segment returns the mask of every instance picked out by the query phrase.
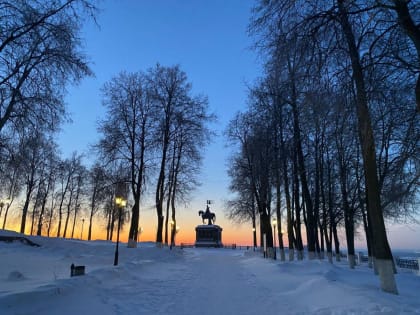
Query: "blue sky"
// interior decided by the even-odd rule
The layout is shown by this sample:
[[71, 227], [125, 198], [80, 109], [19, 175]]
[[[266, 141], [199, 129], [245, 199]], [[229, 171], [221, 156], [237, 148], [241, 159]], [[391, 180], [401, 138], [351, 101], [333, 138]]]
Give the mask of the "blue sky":
[[[101, 11], [97, 19], [99, 25], [89, 22], [84, 26], [81, 34], [84, 45], [84, 50], [90, 60], [95, 77], [84, 79], [79, 85], [68, 88], [67, 105], [74, 123], [65, 125], [59, 137], [60, 147], [65, 157], [70, 156], [73, 151], [86, 152], [89, 145], [94, 143], [98, 137], [96, 130], [97, 122], [105, 114], [101, 104], [101, 88], [105, 82], [121, 71], [133, 71], [144, 70], [158, 63], [167, 66], [179, 64], [186, 73], [193, 86], [193, 93], [208, 95], [210, 110], [218, 116], [218, 122], [211, 126], [219, 135], [205, 151], [205, 158], [203, 162], [203, 171], [200, 177], [203, 185], [199, 187], [185, 213], [185, 220], [193, 219], [196, 225], [200, 223], [196, 210], [203, 208], [207, 199], [215, 200], [214, 208], [220, 224], [229, 225], [230, 223], [222, 219], [223, 202], [228, 196], [228, 178], [226, 174], [226, 160], [230, 150], [225, 147], [225, 140], [221, 134], [228, 122], [237, 111], [245, 108], [247, 93], [247, 84], [251, 84], [261, 71], [256, 53], [250, 48], [252, 41], [246, 33], [253, 1], [241, 0], [185, 0], [181, 1], [169, 0], [140, 1], [118, 0], [107, 0], [99, 3]], [[154, 220], [153, 211], [144, 209], [143, 220]], [[87, 156], [86, 160], [87, 164], [95, 158]]]
[[[251, 83], [258, 76], [260, 67], [255, 52], [250, 49], [251, 42], [246, 33], [252, 1], [237, 0], [225, 1], [218, 0], [214, 1], [195, 0], [183, 1], [149, 1], [110, 0], [101, 2], [102, 11], [98, 18], [98, 26], [91, 22], [85, 26], [82, 33], [86, 53], [92, 62], [95, 78], [85, 78], [78, 86], [70, 87], [67, 99], [68, 109], [72, 115], [73, 123], [65, 125], [59, 139], [64, 156], [69, 156], [75, 150], [82, 152], [97, 139], [96, 123], [104, 114], [101, 102], [101, 86], [120, 71], [133, 71], [144, 70], [158, 63], [168, 66], [178, 64], [186, 72], [196, 94], [202, 93], [208, 96], [211, 111], [218, 115], [218, 123], [212, 126], [220, 133], [235, 112], [245, 107], [247, 90], [246, 83]], [[224, 162], [226, 157], [223, 137], [218, 137], [205, 153], [207, 157], [205, 166], [212, 169], [212, 179], [217, 180], [221, 174], [225, 177]]]
[[[218, 216], [217, 223], [223, 226], [225, 235], [232, 239], [237, 235], [247, 235], [242, 237], [251, 240], [251, 226], [237, 227], [223, 218], [223, 202], [228, 196], [228, 178], [226, 172], [226, 161], [230, 151], [225, 145], [225, 141], [221, 134], [228, 122], [238, 110], [244, 110], [246, 106], [247, 84], [251, 84], [261, 74], [261, 67], [256, 53], [250, 49], [252, 42], [246, 31], [254, 1], [248, 0], [106, 0], [98, 2], [101, 10], [97, 20], [99, 25], [89, 22], [84, 26], [81, 34], [84, 44], [84, 50], [90, 60], [95, 77], [85, 79], [77, 86], [69, 87], [66, 101], [74, 123], [64, 125], [58, 140], [64, 156], [70, 156], [73, 151], [86, 152], [89, 145], [95, 143], [98, 137], [96, 130], [97, 122], [105, 114], [101, 104], [101, 86], [121, 71], [133, 71], [144, 70], [158, 63], [167, 66], [178, 64], [186, 72], [195, 94], [204, 94], [208, 96], [211, 111], [218, 115], [218, 122], [211, 126], [219, 135], [210, 146], [204, 149], [203, 171], [200, 177], [203, 184], [194, 193], [191, 204], [185, 208], [180, 209], [178, 219], [184, 230], [191, 232], [200, 221], [196, 211], [203, 208], [207, 199], [215, 200], [213, 209]], [[416, 224], [408, 226], [389, 226], [391, 246], [419, 248], [420, 228]], [[140, 221], [146, 230], [155, 228], [155, 214], [151, 205], [145, 205], [142, 211]], [[95, 158], [87, 156], [85, 161], [88, 163]], [[363, 246], [363, 241], [355, 241]]]

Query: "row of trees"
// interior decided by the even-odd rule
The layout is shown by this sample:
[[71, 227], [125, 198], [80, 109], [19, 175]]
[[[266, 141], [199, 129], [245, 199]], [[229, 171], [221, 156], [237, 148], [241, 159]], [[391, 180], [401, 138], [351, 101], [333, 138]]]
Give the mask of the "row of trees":
[[94, 18], [97, 9], [88, 1], [82, 0], [52, 1], [33, 1], [3, 1], [0, 5], [1, 22], [0, 35], [0, 192], [1, 202], [0, 215], [6, 228], [10, 209], [19, 213], [21, 233], [63, 237], [74, 237], [76, 223], [81, 221], [82, 215], [89, 218], [88, 239], [92, 238], [93, 219], [99, 212], [106, 219], [107, 239], [112, 239], [118, 217], [114, 199], [116, 187], [123, 183], [129, 187], [128, 203], [132, 210], [123, 214], [123, 221], [130, 221], [129, 240], [134, 243], [138, 237], [140, 208], [145, 195], [154, 195], [158, 226], [156, 241], [168, 243], [169, 218], [173, 220], [170, 241], [174, 241], [176, 222], [176, 207], [178, 203], [188, 201], [189, 194], [198, 184], [197, 177], [203, 153], [202, 148], [210, 139], [211, 134], [206, 124], [215, 118], [208, 112], [208, 102], [206, 96], [194, 95], [186, 74], [178, 66], [168, 67], [157, 65], [144, 72], [120, 73], [103, 86], [103, 104], [107, 111], [105, 118], [99, 124], [100, 140], [93, 147], [90, 156], [98, 157], [90, 168], [84, 165], [83, 156], [76, 153], [69, 159], [61, 159], [55, 137], [61, 125], [67, 118], [64, 103], [65, 85], [72, 81], [76, 82], [85, 76], [91, 74], [86, 58], [80, 51], [79, 27], [86, 18]]
[[[328, 258], [332, 260], [332, 242], [339, 253], [338, 228], [344, 226], [350, 267], [354, 269], [355, 261], [354, 239], [357, 226], [362, 225], [365, 231], [369, 256], [373, 257], [375, 269], [380, 275], [382, 289], [397, 294], [392, 257], [385, 230], [384, 217], [401, 220], [412, 217], [418, 204], [420, 165], [419, 155], [420, 127], [418, 121], [418, 77], [412, 75], [419, 72], [420, 57], [418, 46], [420, 30], [414, 21], [420, 17], [417, 2], [403, 1], [261, 1], [255, 8], [250, 30], [256, 38], [256, 44], [266, 60], [264, 75], [250, 91], [248, 111], [238, 114], [230, 123], [226, 132], [228, 139], [239, 148], [233, 155], [230, 163], [231, 189], [237, 197], [228, 202], [231, 218], [249, 220], [255, 225], [257, 209], [262, 234], [267, 234], [268, 246], [272, 246], [271, 216], [276, 216], [280, 225], [284, 207], [290, 259], [294, 259], [294, 248], [302, 259], [303, 239], [306, 239], [309, 258], [313, 258], [326, 247]], [[282, 226], [278, 225], [280, 249], [284, 258]], [[302, 237], [302, 225], [306, 236]]]
[[[6, 226], [8, 213], [17, 197], [22, 197], [21, 231], [25, 231], [27, 217], [31, 207], [38, 210], [32, 212], [32, 220], [31, 231], [41, 231], [48, 216], [45, 211], [47, 204], [47, 195], [53, 188], [54, 174], [64, 170], [66, 161], [59, 161], [54, 137], [63, 121], [67, 119], [64, 102], [65, 87], [70, 82], [77, 82], [82, 78], [91, 74], [86, 58], [82, 52], [79, 37], [81, 21], [95, 16], [96, 8], [89, 1], [81, 0], [53, 1], [3, 1], [0, 5], [1, 24], [0, 31], [0, 183], [0, 196], [2, 200], [3, 227]], [[63, 214], [63, 200], [60, 204], [60, 220]], [[38, 214], [42, 219], [35, 225], [35, 218]], [[63, 230], [67, 233], [68, 216]], [[60, 227], [58, 234], [62, 232]]]
[[141, 200], [148, 187], [154, 184], [154, 196], [157, 218], [157, 226], [156, 243], [168, 243], [168, 226], [171, 218], [170, 242], [173, 243], [176, 231], [176, 203], [188, 201], [190, 192], [198, 185], [198, 176], [202, 158], [202, 148], [210, 139], [211, 134], [206, 125], [215, 117], [208, 114], [208, 102], [206, 97], [201, 95], [193, 96], [186, 74], [178, 66], [166, 67], [157, 65], [145, 72], [121, 73], [109, 81], [103, 88], [104, 104], [107, 109], [107, 118], [100, 123], [101, 140], [96, 147], [104, 164], [115, 163], [120, 165], [124, 176], [118, 180], [128, 183], [133, 203], [131, 211], [131, 221], [129, 239], [133, 243], [137, 238]]

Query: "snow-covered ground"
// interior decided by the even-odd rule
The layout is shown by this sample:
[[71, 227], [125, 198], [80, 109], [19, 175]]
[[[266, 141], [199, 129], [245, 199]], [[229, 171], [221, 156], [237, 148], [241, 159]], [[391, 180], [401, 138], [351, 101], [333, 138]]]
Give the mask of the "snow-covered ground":
[[[264, 259], [258, 254], [251, 251], [224, 249], [160, 249], [149, 243], [142, 243], [137, 249], [128, 249], [123, 244], [120, 248], [119, 266], [113, 267], [115, 244], [102, 241], [91, 242], [50, 238], [30, 237], [42, 247], [32, 247], [15, 241], [11, 243], [0, 242], [0, 314], [102, 314], [313, 314], [420, 314], [420, 276], [408, 271], [401, 270], [396, 276], [400, 294], [397, 296], [381, 292], [378, 279], [366, 265], [359, 266], [354, 270], [349, 270], [345, 262], [329, 264], [326, 260], [283, 262]], [[70, 277], [70, 267], [72, 263], [86, 266], [86, 276]]]

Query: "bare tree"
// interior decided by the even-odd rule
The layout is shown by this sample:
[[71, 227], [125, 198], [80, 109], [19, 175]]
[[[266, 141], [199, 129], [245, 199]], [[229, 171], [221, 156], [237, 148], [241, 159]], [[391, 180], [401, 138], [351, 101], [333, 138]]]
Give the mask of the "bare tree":
[[93, 16], [95, 8], [89, 1], [81, 0], [69, 0], [25, 1], [3, 1], [0, 5], [1, 24], [0, 31], [0, 86], [1, 90], [0, 101], [0, 133], [7, 126], [11, 128], [34, 125], [40, 122], [54, 129], [58, 118], [63, 116], [64, 112], [63, 90], [66, 83], [71, 80], [77, 81], [91, 72], [87, 65], [86, 58], [80, 51], [80, 45], [79, 34], [81, 22], [84, 16]]
[[262, 117], [255, 112], [250, 111], [245, 114], [237, 114], [235, 118], [231, 120], [226, 132], [229, 141], [238, 145], [239, 150], [237, 154], [244, 163], [242, 168], [249, 179], [250, 187], [258, 210], [260, 222], [260, 238], [261, 246], [263, 246], [264, 234], [269, 248], [273, 248], [273, 237], [270, 220], [271, 216], [271, 169], [272, 165], [270, 153], [272, 149], [269, 133], [269, 126], [262, 126], [260, 122], [265, 122], [267, 119], [262, 112]]
[[63, 209], [64, 203], [68, 197], [68, 193], [71, 185], [71, 182], [77, 170], [77, 166], [81, 164], [80, 163], [81, 157], [75, 152], [70, 159], [67, 159], [61, 162], [58, 168], [58, 182], [59, 188], [57, 193], [59, 198], [58, 213], [59, 214], [57, 232], [56, 236], [59, 237], [61, 236], [61, 230], [63, 214]]
[[[46, 212], [48, 198], [52, 199], [54, 198], [53, 194], [55, 185], [57, 167], [58, 161], [57, 155], [53, 154], [48, 157], [46, 161], [47, 165], [47, 175], [45, 180], [43, 183], [42, 193], [41, 200], [41, 207], [38, 219], [37, 231], [36, 235], [41, 236], [44, 223], [44, 219]], [[52, 209], [49, 210], [52, 212]]]
[[109, 191], [110, 181], [111, 179], [105, 167], [101, 166], [99, 163], [95, 163], [92, 167], [89, 173], [88, 188], [88, 194], [90, 194], [89, 201], [90, 199], [89, 206], [90, 210], [89, 215], [88, 240], [91, 240], [92, 236], [93, 223], [93, 219], [96, 213], [100, 210], [100, 206], [105, 202], [106, 198], [109, 194], [108, 189]]
[[[355, 109], [357, 113], [359, 138], [363, 160], [368, 208], [368, 215], [371, 219], [372, 229], [373, 246], [380, 276], [382, 289], [388, 292], [397, 293], [393, 271], [392, 256], [387, 239], [381, 205], [375, 151], [375, 145], [365, 79], [365, 69], [363, 65], [361, 50], [369, 47], [369, 43], [374, 37], [365, 35], [375, 27], [373, 20], [363, 17], [369, 9], [360, 1], [348, 2], [343, 0], [327, 2], [317, 1], [315, 3], [303, 0], [298, 3], [286, 1], [262, 2], [256, 8], [253, 29], [261, 35], [259, 42], [272, 51], [273, 44], [290, 43], [290, 40], [303, 42], [319, 54], [329, 56], [341, 56], [351, 69], [352, 77], [355, 87]], [[304, 193], [305, 202], [309, 201], [308, 194]], [[299, 38], [292, 36], [299, 33]]]
[[229, 165], [228, 172], [231, 181], [229, 187], [231, 192], [235, 193], [235, 197], [225, 202], [225, 205], [227, 216], [231, 221], [239, 223], [251, 223], [252, 227], [253, 246], [257, 248], [257, 220], [254, 195], [252, 190], [250, 174], [246, 159], [240, 155], [236, 155], [231, 158], [228, 164]]
[[42, 177], [42, 174], [44, 166], [44, 161], [48, 153], [45, 153], [51, 148], [45, 136], [37, 130], [29, 130], [30, 135], [24, 136], [21, 145], [20, 155], [21, 161], [21, 166], [23, 171], [25, 190], [24, 204], [22, 211], [20, 230], [21, 233], [25, 233], [27, 215], [32, 197], [32, 195]]
[[146, 171], [149, 163], [152, 151], [152, 138], [154, 127], [155, 108], [150, 99], [150, 93], [148, 90], [147, 80], [144, 73], [139, 72], [137, 73], [122, 73], [120, 74], [104, 85], [103, 91], [104, 95], [104, 104], [108, 110], [108, 114], [106, 119], [100, 123], [99, 129], [103, 136], [97, 147], [102, 157], [108, 162], [126, 163], [130, 169], [129, 180], [132, 195], [134, 202], [131, 213], [131, 222], [129, 236], [130, 242], [136, 243], [139, 224], [141, 197], [145, 188]]
[[[375, 2], [379, 3], [383, 7], [387, 9], [392, 12], [396, 12], [397, 16], [396, 20], [398, 24], [402, 29], [412, 43], [417, 54], [413, 59], [417, 62], [409, 63], [405, 62], [406, 65], [410, 64], [410, 70], [414, 70], [415, 72], [419, 72], [420, 68], [419, 64], [420, 62], [420, 22], [419, 24], [420, 17], [418, 14], [420, 8], [419, 4], [415, 1], [399, 0], [392, 0], [392, 5], [385, 1], [376, 0]], [[417, 112], [420, 112], [420, 74], [417, 74], [417, 80], [415, 86], [415, 95], [417, 106]], [[403, 54], [397, 54], [398, 58]], [[408, 51], [412, 51], [412, 49], [408, 49]], [[412, 54], [411, 52], [408, 54]]]
[[[157, 228], [156, 241], [159, 244], [163, 242], [163, 235], [164, 221], [163, 206], [168, 175], [167, 171], [170, 158], [170, 154], [171, 144], [178, 139], [178, 147], [174, 150], [184, 150], [183, 146], [188, 150], [194, 145], [194, 141], [198, 141], [202, 138], [205, 131], [203, 127], [207, 114], [202, 108], [206, 108], [207, 104], [207, 99], [202, 97], [192, 97], [191, 85], [187, 80], [187, 74], [181, 70], [179, 66], [167, 67], [158, 65], [148, 71], [148, 79], [150, 92], [151, 97], [157, 109], [156, 113], [160, 119], [156, 120], [156, 132], [155, 137], [159, 161], [158, 172], [155, 194], [156, 210], [158, 222]], [[193, 141], [186, 144], [183, 136], [179, 137], [179, 129], [177, 138], [176, 133], [178, 127], [187, 123], [187, 120], [196, 125], [194, 129], [201, 129], [201, 132], [197, 134]], [[177, 125], [177, 119], [182, 116], [182, 121], [180, 125]], [[175, 158], [180, 160], [183, 156], [178, 153]], [[202, 116], [194, 116], [194, 110], [199, 111], [196, 113]], [[174, 168], [179, 162], [174, 162]], [[175, 176], [172, 180], [178, 180]], [[178, 184], [172, 187], [179, 186], [179, 182]]]

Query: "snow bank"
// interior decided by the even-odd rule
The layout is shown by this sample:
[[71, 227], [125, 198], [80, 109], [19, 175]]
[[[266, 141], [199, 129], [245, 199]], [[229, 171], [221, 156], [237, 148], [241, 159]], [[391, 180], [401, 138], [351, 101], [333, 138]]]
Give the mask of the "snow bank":
[[[83, 241], [36, 237], [34, 241], [43, 246], [36, 248], [17, 243], [0, 243], [0, 314], [150, 314], [420, 314], [420, 302], [417, 297], [420, 290], [420, 277], [408, 272], [402, 272], [396, 275], [400, 295], [396, 296], [381, 292], [379, 288], [379, 281], [367, 266], [359, 266], [354, 270], [349, 270], [345, 262], [332, 265], [323, 260], [284, 262], [263, 259], [258, 252], [223, 249], [158, 249], [151, 243], [143, 243], [137, 248], [120, 247], [119, 266], [113, 267], [115, 243], [100, 241]], [[72, 263], [86, 266], [86, 275], [70, 278], [70, 267]]]

